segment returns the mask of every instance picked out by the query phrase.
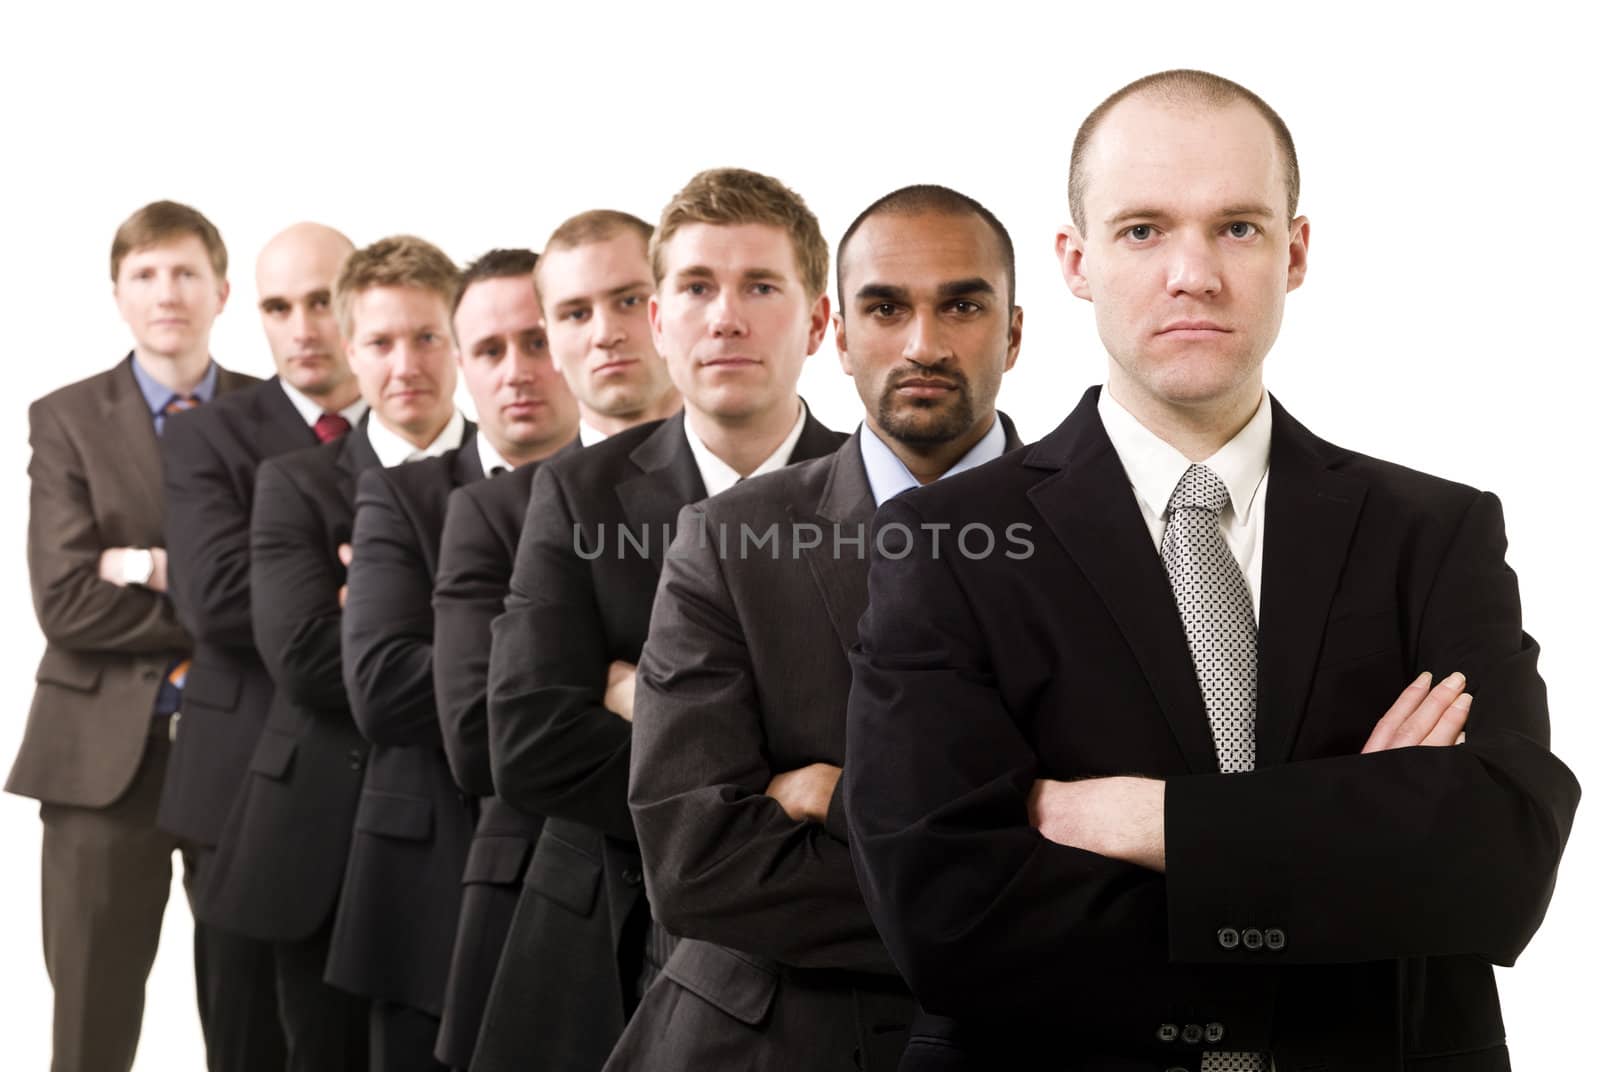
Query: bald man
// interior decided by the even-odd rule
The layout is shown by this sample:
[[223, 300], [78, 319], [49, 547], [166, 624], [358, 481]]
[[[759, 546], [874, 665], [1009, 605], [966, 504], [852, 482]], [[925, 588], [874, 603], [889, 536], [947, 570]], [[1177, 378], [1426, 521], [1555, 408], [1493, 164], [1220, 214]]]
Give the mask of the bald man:
[[[179, 715], [173, 718], [173, 749], [158, 816], [159, 825], [199, 847], [203, 875], [208, 878], [269, 706], [273, 686], [253, 644], [249, 583], [249, 531], [256, 467], [266, 458], [339, 437], [365, 412], [332, 310], [331, 289], [339, 264], [353, 246], [341, 233], [319, 224], [301, 222], [276, 235], [261, 251], [256, 266], [258, 309], [278, 374], [270, 380], [169, 420], [162, 442], [171, 593], [180, 619], [194, 639], [194, 654]], [[242, 937], [256, 928], [210, 904], [200, 881], [195, 914], [211, 939], [197, 958], [197, 985], [212, 1071], [340, 1068], [351, 1053], [364, 1050], [364, 1007], [322, 984], [319, 954]]]

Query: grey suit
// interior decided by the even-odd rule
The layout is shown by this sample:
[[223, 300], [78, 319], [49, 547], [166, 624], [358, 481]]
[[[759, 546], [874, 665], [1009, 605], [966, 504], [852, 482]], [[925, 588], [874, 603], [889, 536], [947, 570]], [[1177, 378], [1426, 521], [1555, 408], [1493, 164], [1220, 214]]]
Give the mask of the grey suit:
[[[629, 799], [642, 853], [650, 905], [663, 927], [684, 937], [619, 1042], [607, 1069], [893, 1070], [915, 1009], [867, 912], [856, 881], [837, 792], [824, 824], [793, 821], [765, 791], [773, 775], [817, 762], [845, 763], [845, 713], [852, 678], [847, 657], [867, 598], [867, 539], [875, 505], [862, 459], [859, 432], [834, 454], [755, 479], [683, 510], [657, 593], [637, 680]], [[1007, 447], [1018, 444], [1007, 422]]]

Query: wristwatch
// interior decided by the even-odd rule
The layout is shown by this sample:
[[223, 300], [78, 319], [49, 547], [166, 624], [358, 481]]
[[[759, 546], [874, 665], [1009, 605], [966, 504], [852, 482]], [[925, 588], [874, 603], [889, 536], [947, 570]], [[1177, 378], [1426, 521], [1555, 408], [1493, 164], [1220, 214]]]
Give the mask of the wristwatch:
[[153, 575], [155, 566], [153, 555], [149, 549], [141, 548], [129, 548], [124, 551], [122, 562], [123, 582], [128, 585], [146, 585]]

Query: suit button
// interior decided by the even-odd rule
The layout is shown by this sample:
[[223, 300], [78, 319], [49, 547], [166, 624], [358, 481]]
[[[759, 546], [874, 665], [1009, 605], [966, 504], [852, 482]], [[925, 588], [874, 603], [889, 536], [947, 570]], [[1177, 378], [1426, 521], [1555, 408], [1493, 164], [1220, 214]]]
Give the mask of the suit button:
[[360, 771], [363, 766], [363, 757], [359, 749], [351, 749], [348, 753], [349, 766], [352, 771]]
[[1239, 945], [1240, 937], [1239, 931], [1231, 927], [1224, 927], [1217, 932], [1217, 937], [1220, 947], [1226, 950], [1233, 950]]
[[148, 682], [155, 681], [162, 676], [159, 670], [152, 668], [147, 668], [142, 674], [144, 680]]
[[1176, 1040], [1179, 1034], [1179, 1030], [1176, 1024], [1162, 1024], [1158, 1030], [1158, 1040], [1164, 1042], [1171, 1042]]
[[1248, 928], [1242, 932], [1242, 943], [1247, 950], [1256, 951], [1262, 948], [1264, 941], [1264, 937], [1260, 929], [1254, 928]]
[[1206, 1025], [1204, 1031], [1205, 1042], [1214, 1043], [1220, 1042], [1223, 1038], [1225, 1033], [1224, 1024], [1212, 1022]]
[[1272, 951], [1281, 951], [1286, 945], [1286, 936], [1284, 931], [1278, 928], [1270, 928], [1265, 931], [1265, 943], [1267, 948]]
[[637, 869], [629, 868], [622, 871], [622, 876], [623, 880], [627, 885], [636, 887], [642, 884], [642, 875]]
[[1202, 1028], [1196, 1024], [1188, 1024], [1183, 1027], [1181, 1037], [1184, 1044], [1192, 1046], [1198, 1044], [1201, 1040], [1203, 1036]]

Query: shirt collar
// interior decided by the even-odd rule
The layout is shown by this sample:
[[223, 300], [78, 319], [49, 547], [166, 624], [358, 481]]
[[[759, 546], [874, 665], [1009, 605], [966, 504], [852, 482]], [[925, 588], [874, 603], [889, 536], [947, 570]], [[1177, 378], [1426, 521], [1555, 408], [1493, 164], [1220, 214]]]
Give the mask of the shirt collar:
[[474, 436], [479, 456], [482, 472], [485, 477], [493, 476], [496, 467], [500, 467], [508, 471], [515, 467], [501, 455], [481, 430]]
[[[901, 493], [919, 486], [919, 482], [893, 450], [864, 422], [860, 429], [860, 450], [875, 503], [879, 505]], [[1000, 457], [1005, 451], [1005, 432], [997, 415], [988, 432], [953, 465], [940, 475], [940, 479], [962, 472]]]
[[[130, 361], [136, 381], [152, 416], [165, 415], [167, 405], [179, 396], [175, 392], [158, 381], [143, 368], [135, 355], [130, 354]], [[215, 362], [208, 360], [206, 372], [190, 396], [200, 403], [210, 402], [215, 395], [218, 376], [218, 367]]]
[[[1181, 452], [1148, 430], [1102, 386], [1098, 402], [1099, 416], [1136, 494], [1152, 516], [1164, 517], [1172, 495], [1191, 463]], [[1202, 463], [1227, 485], [1234, 517], [1247, 523], [1268, 466], [1271, 437], [1271, 404], [1265, 391], [1254, 415], [1232, 439]]]
[[[317, 420], [327, 412], [321, 405], [293, 386], [280, 375], [278, 382], [285, 395], [308, 426], [315, 426]], [[354, 428], [368, 408], [366, 402], [358, 396], [356, 400], [338, 411]]]
[[367, 423], [367, 433], [369, 441], [381, 464], [386, 468], [428, 457], [435, 457], [460, 446], [465, 431], [465, 419], [457, 409], [443, 430], [425, 447], [417, 448], [410, 442], [384, 425], [375, 415]]
[[599, 443], [607, 438], [607, 434], [595, 428], [586, 421], [580, 419], [578, 431], [581, 446], [586, 447]]
[[[741, 479], [740, 474], [712, 452], [694, 431], [691, 417], [686, 412], [684, 423], [685, 434], [708, 496], [715, 495], [731, 487]], [[787, 464], [803, 431], [807, 416], [806, 405], [801, 400], [797, 419], [789, 434], [767, 458], [748, 475], [752, 478], [782, 468]]]

